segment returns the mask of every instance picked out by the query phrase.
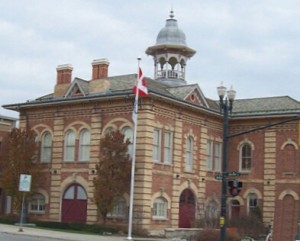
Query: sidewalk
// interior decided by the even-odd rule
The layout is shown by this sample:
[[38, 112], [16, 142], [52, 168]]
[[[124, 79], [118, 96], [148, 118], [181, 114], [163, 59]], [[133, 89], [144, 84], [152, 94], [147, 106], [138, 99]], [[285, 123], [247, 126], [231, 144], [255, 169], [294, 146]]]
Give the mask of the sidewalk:
[[[28, 227], [23, 227], [23, 232], [19, 232], [19, 226], [0, 224], [0, 233], [7, 233], [19, 235], [39, 237], [53, 238], [54, 239], [70, 241], [123, 241], [127, 240], [127, 236], [116, 236], [110, 235], [112, 236], [96, 235], [84, 234], [72, 233], [48, 230], [36, 228]], [[144, 238], [133, 238], [133, 240], [144, 241], [167, 241], [167, 239]]]

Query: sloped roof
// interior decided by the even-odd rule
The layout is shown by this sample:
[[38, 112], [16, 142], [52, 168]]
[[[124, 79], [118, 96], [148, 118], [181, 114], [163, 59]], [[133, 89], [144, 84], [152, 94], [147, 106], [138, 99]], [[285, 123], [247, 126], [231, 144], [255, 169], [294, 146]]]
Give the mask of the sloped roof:
[[[68, 100], [72, 101], [81, 98], [108, 97], [111, 95], [128, 95], [132, 94], [132, 89], [137, 79], [137, 74], [130, 74], [128, 75], [114, 76], [98, 80], [97, 84], [106, 83], [102, 87], [91, 93], [90, 92], [90, 88], [93, 81], [87, 81], [79, 78], [75, 78], [70, 85], [66, 93], [70, 92], [72, 87], [77, 87], [83, 92], [83, 96], [70, 95], [68, 96], [56, 97], [52, 94], [46, 95], [38, 98], [32, 101], [28, 101], [24, 103], [5, 105], [2, 107], [9, 109], [18, 110], [18, 107], [29, 105], [41, 104], [49, 102]], [[248, 99], [238, 99], [234, 101], [233, 108], [233, 117], [240, 118], [238, 117], [253, 116], [276, 115], [293, 114], [300, 114], [300, 102], [288, 96], [280, 96], [278, 97], [271, 97]], [[148, 92], [178, 100], [183, 102], [192, 104], [194, 106], [202, 106], [207, 109], [212, 111], [218, 113], [220, 109], [218, 100], [213, 100], [205, 97], [202, 92], [198, 84], [185, 85], [174, 87], [169, 87], [158, 81], [146, 77], [148, 88]], [[201, 100], [201, 103], [193, 103], [186, 98], [193, 93], [197, 93]]]
[[280, 96], [278, 97], [267, 97], [263, 98], [245, 99], [239, 99], [234, 101], [233, 112], [234, 116], [241, 116], [245, 115], [250, 116], [257, 115], [280, 114], [296, 113], [300, 113], [300, 102], [288, 96]]

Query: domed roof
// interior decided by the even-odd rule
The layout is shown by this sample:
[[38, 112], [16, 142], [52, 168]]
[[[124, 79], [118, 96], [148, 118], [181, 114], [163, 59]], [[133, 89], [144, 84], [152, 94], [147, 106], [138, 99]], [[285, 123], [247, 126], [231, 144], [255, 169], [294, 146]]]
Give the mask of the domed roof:
[[186, 37], [183, 31], [180, 29], [178, 27], [177, 21], [174, 17], [173, 11], [171, 11], [170, 16], [170, 18], [166, 20], [166, 24], [164, 28], [161, 29], [157, 37], [156, 41], [156, 45], [162, 45], [166, 44], [177, 45], [182, 45], [186, 46]]

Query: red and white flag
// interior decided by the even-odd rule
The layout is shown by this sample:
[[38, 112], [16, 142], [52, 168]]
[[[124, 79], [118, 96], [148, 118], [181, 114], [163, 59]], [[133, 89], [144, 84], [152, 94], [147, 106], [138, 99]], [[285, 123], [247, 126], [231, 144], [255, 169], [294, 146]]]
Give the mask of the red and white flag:
[[141, 68], [139, 68], [138, 78], [137, 82], [133, 88], [133, 93], [137, 94], [138, 92], [138, 96], [147, 96], [148, 94], [147, 83], [142, 72]]

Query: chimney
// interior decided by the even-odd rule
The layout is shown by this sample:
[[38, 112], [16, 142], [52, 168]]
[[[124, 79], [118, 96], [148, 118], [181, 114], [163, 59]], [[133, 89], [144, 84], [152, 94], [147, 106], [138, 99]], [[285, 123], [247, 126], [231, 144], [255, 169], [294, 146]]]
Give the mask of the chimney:
[[92, 74], [92, 80], [106, 78], [108, 77], [108, 71], [109, 63], [108, 59], [104, 58], [100, 59], [97, 59], [92, 62], [93, 69]]
[[56, 69], [57, 71], [57, 85], [62, 84], [70, 84], [71, 82], [72, 76], [72, 72], [73, 68], [71, 64], [66, 64], [62, 65], [58, 65]]

